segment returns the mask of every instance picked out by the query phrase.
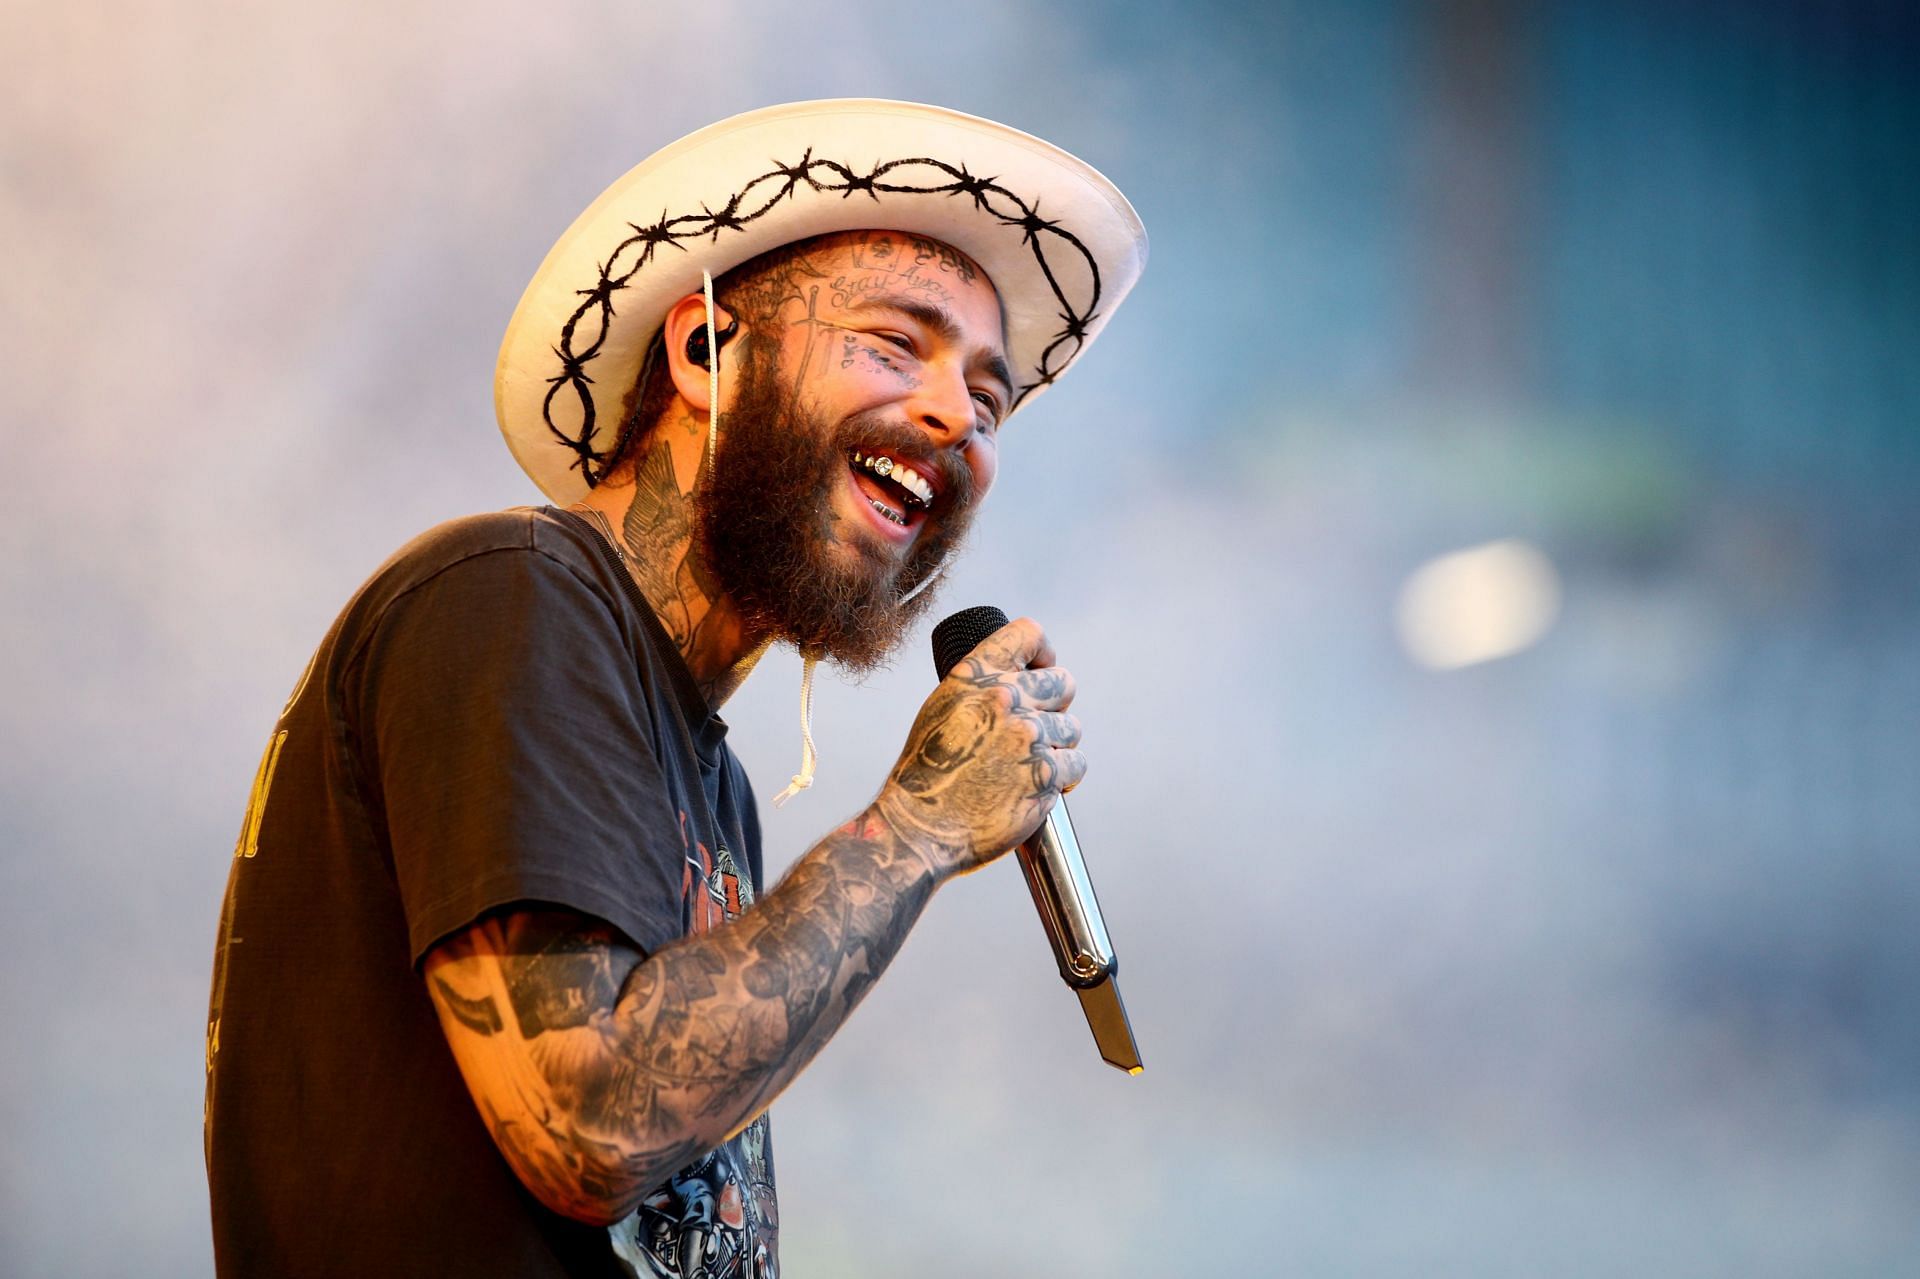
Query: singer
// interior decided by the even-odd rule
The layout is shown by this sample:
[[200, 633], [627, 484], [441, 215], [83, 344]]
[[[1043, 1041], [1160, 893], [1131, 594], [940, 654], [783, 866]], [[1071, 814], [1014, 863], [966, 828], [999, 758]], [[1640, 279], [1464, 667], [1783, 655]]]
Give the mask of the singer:
[[771, 108], [721, 122], [658, 151], [600, 195], [548, 253], [511, 320], [496, 369], [496, 409], [509, 449], [552, 504], [452, 520], [405, 545], [356, 592], [321, 643], [274, 726], [253, 783], [222, 911], [209, 1012], [205, 1140], [218, 1271], [235, 1275], [776, 1276], [778, 1223], [767, 1107], [831, 1037], [888, 964], [939, 885], [1025, 841], [1086, 769], [1069, 676], [1036, 623], [1019, 619], [983, 639], [931, 693], [873, 802], [801, 856], [779, 886], [763, 891], [757, 806], [717, 712], [772, 643], [806, 656], [799, 790], [812, 781], [806, 698], [817, 659], [868, 668], [895, 647], [994, 481], [1001, 426], [1078, 362], [1145, 265], [1146, 235], [1122, 195], [1083, 161], [1004, 125], [917, 104], [848, 99]]

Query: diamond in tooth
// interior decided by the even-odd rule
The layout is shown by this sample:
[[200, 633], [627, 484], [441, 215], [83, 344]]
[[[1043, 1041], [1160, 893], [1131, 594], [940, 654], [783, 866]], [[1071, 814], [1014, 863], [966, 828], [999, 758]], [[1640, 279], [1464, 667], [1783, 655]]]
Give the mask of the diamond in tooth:
[[[854, 463], [898, 484], [916, 499], [921, 507], [930, 507], [933, 496], [932, 486], [928, 480], [905, 463], [898, 462], [884, 455], [866, 455], [856, 449], [850, 453]], [[906, 523], [905, 517], [895, 517], [890, 511], [876, 503], [876, 509], [887, 510], [890, 517], [901, 523]]]

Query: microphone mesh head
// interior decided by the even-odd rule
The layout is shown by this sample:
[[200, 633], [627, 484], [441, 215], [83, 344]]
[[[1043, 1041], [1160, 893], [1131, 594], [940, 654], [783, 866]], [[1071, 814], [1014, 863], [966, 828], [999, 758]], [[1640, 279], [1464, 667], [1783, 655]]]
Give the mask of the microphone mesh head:
[[943, 679], [956, 663], [986, 638], [1009, 623], [1009, 619], [1003, 611], [991, 605], [981, 605], [959, 611], [947, 617], [935, 627], [932, 633], [932, 644], [937, 676]]

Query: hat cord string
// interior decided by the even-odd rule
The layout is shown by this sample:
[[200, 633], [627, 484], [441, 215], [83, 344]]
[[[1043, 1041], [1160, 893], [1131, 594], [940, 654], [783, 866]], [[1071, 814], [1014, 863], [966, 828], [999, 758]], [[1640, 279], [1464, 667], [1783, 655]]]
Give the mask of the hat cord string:
[[810, 788], [813, 784], [817, 762], [817, 755], [810, 726], [813, 679], [818, 657], [813, 651], [804, 655], [800, 697], [800, 717], [802, 733], [802, 759], [800, 772], [793, 776], [788, 785], [773, 800], [775, 807], [783, 807], [786, 802], [801, 791]]

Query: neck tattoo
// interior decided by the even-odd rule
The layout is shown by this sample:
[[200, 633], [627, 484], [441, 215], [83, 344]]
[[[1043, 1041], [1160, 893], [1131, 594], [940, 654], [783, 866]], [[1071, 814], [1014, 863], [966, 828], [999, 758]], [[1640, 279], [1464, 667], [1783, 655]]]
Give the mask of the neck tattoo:
[[[749, 873], [737, 864], [726, 844], [725, 832], [702, 784], [697, 789], [715, 848], [712, 870], [705, 879], [706, 897], [721, 911], [723, 919], [732, 920], [754, 902], [754, 887]], [[623, 567], [629, 567], [628, 557], [603, 511], [581, 501], [565, 509], [589, 517]], [[806, 713], [803, 709], [803, 733], [807, 730]], [[695, 750], [689, 737], [688, 750]], [[806, 674], [811, 675], [811, 658]], [[807, 691], [803, 681], [803, 698]]]

